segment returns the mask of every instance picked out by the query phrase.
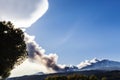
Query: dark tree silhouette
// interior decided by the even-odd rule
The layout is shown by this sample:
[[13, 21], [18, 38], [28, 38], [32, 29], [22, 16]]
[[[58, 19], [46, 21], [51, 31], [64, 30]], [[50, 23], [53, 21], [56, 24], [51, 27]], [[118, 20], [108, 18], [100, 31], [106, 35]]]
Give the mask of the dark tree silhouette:
[[5, 22], [0, 22], [0, 77], [4, 78], [3, 79], [9, 76], [10, 75], [10, 71], [14, 68], [15, 65], [18, 65], [23, 62], [23, 61], [26, 57], [27, 56], [26, 45], [24, 39], [24, 34], [21, 29], [17, 28], [19, 29], [15, 29], [11, 22], [7, 22], [3, 21]]

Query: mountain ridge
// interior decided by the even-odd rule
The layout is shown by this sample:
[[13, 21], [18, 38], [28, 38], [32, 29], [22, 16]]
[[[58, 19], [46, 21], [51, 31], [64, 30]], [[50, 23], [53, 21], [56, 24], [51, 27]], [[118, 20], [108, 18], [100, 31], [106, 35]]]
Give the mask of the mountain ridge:
[[102, 59], [104, 60], [98, 60], [94, 63], [91, 63], [91, 64], [81, 68], [81, 70], [120, 70], [120, 62], [118, 61], [114, 61], [106, 59]]

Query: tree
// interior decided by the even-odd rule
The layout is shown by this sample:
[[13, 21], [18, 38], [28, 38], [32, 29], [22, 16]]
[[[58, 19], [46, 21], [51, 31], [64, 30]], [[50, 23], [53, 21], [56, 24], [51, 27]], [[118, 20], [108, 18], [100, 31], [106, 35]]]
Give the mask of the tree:
[[18, 65], [23, 62], [23, 61], [26, 57], [27, 56], [26, 45], [24, 39], [24, 34], [22, 30], [18, 28], [19, 29], [15, 29], [11, 22], [7, 22], [3, 21], [5, 22], [0, 22], [0, 77], [5, 78], [9, 76], [10, 75], [10, 71], [14, 68], [15, 65]]

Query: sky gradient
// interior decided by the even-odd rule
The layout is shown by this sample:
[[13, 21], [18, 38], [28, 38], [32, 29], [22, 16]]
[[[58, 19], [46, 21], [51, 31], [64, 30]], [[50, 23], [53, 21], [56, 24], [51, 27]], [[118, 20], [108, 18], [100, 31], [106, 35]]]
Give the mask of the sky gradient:
[[120, 61], [119, 57], [120, 55], [120, 9], [119, 0], [93, 0], [74, 0], [76, 1], [70, 0], [49, 0], [49, 8], [45, 15], [36, 22], [29, 28], [25, 31], [31, 35], [35, 35], [36, 37], [35, 39], [37, 43], [45, 49], [47, 54], [51, 53], [55, 53], [59, 56], [58, 61], [58, 63], [63, 64], [74, 64], [76, 65], [85, 60], [88, 59], [88, 60], [97, 57], [95, 58], [102, 59], [108, 59], [113, 60]]

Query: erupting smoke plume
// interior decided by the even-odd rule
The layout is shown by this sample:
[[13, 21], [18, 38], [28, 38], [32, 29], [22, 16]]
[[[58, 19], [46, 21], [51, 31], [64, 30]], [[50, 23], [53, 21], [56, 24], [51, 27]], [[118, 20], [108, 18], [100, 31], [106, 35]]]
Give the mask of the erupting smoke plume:
[[29, 55], [28, 53], [30, 59], [38, 62], [42, 65], [46, 67], [50, 72], [50, 70], [59, 71], [63, 69], [61, 67], [57, 65], [57, 61], [58, 57], [56, 54], [52, 54], [46, 55], [45, 52], [45, 50], [41, 48], [43, 47], [39, 47], [39, 46], [34, 40], [34, 36], [29, 36], [26, 32], [25, 35], [25, 39], [27, 46], [28, 51]]

